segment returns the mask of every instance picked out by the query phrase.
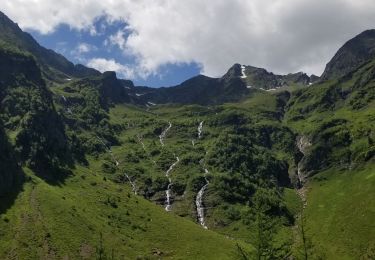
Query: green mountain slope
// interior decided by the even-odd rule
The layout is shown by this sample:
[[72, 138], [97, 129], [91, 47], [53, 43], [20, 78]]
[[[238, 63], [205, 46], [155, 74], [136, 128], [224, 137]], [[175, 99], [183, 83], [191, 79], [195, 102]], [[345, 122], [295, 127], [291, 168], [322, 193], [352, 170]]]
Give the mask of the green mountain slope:
[[374, 116], [375, 106], [375, 60], [371, 60], [359, 68], [343, 77], [317, 84], [304, 91], [294, 92], [289, 102], [285, 120], [288, 126], [305, 137], [308, 143], [305, 149], [303, 157], [298, 165], [299, 173], [306, 186], [300, 191], [306, 202], [306, 208], [301, 213], [303, 217], [298, 220], [300, 232], [303, 225], [305, 242], [300, 238], [297, 253], [301, 258], [306, 254], [310, 257], [316, 257], [326, 259], [370, 259], [374, 257], [374, 247], [375, 229], [372, 222], [375, 206], [371, 199], [374, 195], [374, 184], [372, 176], [374, 171], [374, 139], [375, 120]]
[[355, 169], [332, 169], [321, 172], [313, 178], [309, 186], [308, 199], [308, 203], [304, 214], [308, 251], [311, 256], [320, 256], [326, 259], [372, 259], [375, 255], [374, 247], [375, 245], [375, 227], [373, 221], [375, 209], [375, 205], [372, 198], [375, 196], [374, 188], [375, 184], [374, 175], [375, 172], [374, 163], [362, 165]]
[[289, 107], [286, 116], [286, 123], [297, 131], [309, 136], [310, 141], [312, 144], [310, 153], [305, 161], [305, 167], [307, 172], [312, 172], [320, 170], [333, 165], [338, 165], [351, 167], [372, 159], [374, 155], [374, 130], [375, 88], [375, 60], [372, 60], [358, 69], [357, 71], [348, 74], [342, 78], [315, 85], [305, 91], [299, 91], [294, 94], [288, 105]]
[[[1, 216], [0, 226], [1, 230], [0, 257], [4, 259], [16, 258], [23, 259], [57, 259], [66, 258], [95, 259], [100, 257], [112, 259], [112, 255], [117, 259], [157, 259], [161, 258], [166, 259], [234, 259], [239, 257], [236, 242], [210, 231], [206, 231], [190, 222], [165, 212], [160, 208], [138, 196], [134, 196], [129, 188], [125, 185], [103, 180], [102, 174], [94, 167], [79, 167], [74, 173], [74, 177], [68, 179], [62, 187], [54, 187], [47, 184], [42, 180], [34, 176], [32, 172], [27, 171], [31, 179], [25, 185], [11, 209]], [[245, 245], [243, 250], [252, 250]]]
[[39, 174], [43, 175], [47, 178], [55, 173], [59, 176], [61, 168], [73, 162], [69, 155], [69, 145], [62, 122], [54, 107], [52, 99], [52, 95], [46, 86], [38, 66], [32, 56], [9, 48], [0, 46], [0, 66], [2, 69], [0, 73], [1, 80], [0, 85], [0, 116], [6, 131], [10, 137], [18, 156], [19, 160], [35, 170]]
[[16, 23], [12, 22], [6, 15], [0, 12], [0, 37], [1, 41], [9, 44], [15, 47], [28, 52], [32, 54], [40, 65], [45, 77], [54, 80], [65, 80], [71, 77], [82, 77], [99, 75], [100, 73], [93, 69], [87, 68], [82, 65], [75, 65], [69, 61], [63, 56], [41, 46], [33, 39], [31, 35], [21, 30]]

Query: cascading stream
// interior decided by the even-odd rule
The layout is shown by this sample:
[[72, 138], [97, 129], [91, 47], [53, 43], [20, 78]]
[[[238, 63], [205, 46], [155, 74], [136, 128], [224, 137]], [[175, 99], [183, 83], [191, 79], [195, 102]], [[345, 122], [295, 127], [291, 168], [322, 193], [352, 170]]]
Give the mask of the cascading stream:
[[159, 135], [159, 139], [162, 146], [164, 146], [164, 140], [166, 136], [166, 135], [172, 126], [171, 122], [169, 122], [169, 126], [160, 134], [162, 135]]
[[[198, 139], [201, 139], [202, 135], [203, 125], [204, 121], [201, 121], [198, 126]], [[195, 147], [196, 142], [195, 138], [194, 140], [193, 138], [191, 142], [194, 148], [194, 145]]]
[[[105, 143], [99, 136], [96, 136], [97, 138], [102, 144], [110, 155], [112, 159], [116, 166], [116, 168], [119, 168], [120, 163], [119, 162], [114, 156], [111, 149]], [[129, 182], [132, 187], [132, 190], [135, 195], [137, 195], [136, 186], [135, 184], [131, 179], [130, 177], [125, 171], [124, 174], [126, 178]]]
[[176, 162], [173, 163], [166, 172], [165, 176], [167, 177], [169, 182], [166, 192], [165, 210], [168, 211], [172, 210], [171, 209], [171, 195], [172, 179], [170, 178], [170, 174], [171, 172], [174, 168], [179, 162], [179, 157], [176, 157]]
[[64, 95], [61, 96], [61, 97], [64, 103], [64, 107], [65, 107], [67, 113], [72, 114], [73, 114], [71, 110], [68, 106], [68, 101]]
[[[101, 143], [105, 148], [110, 155], [112, 160], [115, 164], [116, 168], [118, 168], [120, 164], [118, 160], [117, 161], [113, 154], [111, 148], [107, 146], [105, 142], [98, 136], [95, 137], [101, 142]], [[130, 176], [125, 172], [124, 174], [126, 178], [129, 182], [131, 184], [133, 193], [136, 195], [137, 195], [136, 187], [135, 183], [131, 180]], [[63, 95], [61, 95], [61, 97], [64, 102], [68, 113], [72, 114], [72, 112], [68, 106], [67, 108], [67, 100], [65, 96]], [[145, 149], [145, 147], [141, 139], [141, 143], [144, 149]], [[69, 80], [70, 81], [72, 79], [67, 78], [67, 80]], [[129, 122], [128, 125], [129, 127]]]
[[124, 173], [126, 178], [127, 178], [132, 187], [132, 190], [135, 195], [137, 195], [136, 187], [135, 183], [131, 180], [128, 174]]
[[301, 136], [297, 138], [297, 146], [299, 150], [303, 155], [303, 156], [297, 165], [297, 170], [298, 184], [297, 193], [300, 197], [303, 203], [303, 207], [304, 209], [307, 205], [306, 194], [306, 188], [303, 186], [305, 182], [305, 177], [303, 174], [303, 163], [302, 163], [304, 158], [307, 154], [307, 148], [311, 146], [311, 144], [306, 136]]
[[201, 121], [198, 127], [198, 139], [201, 139], [202, 136], [203, 126], [204, 121]]
[[138, 140], [142, 147], [144, 151], [146, 151], [145, 144], [144, 144], [141, 136], [139, 135], [137, 135]]
[[303, 155], [303, 156], [297, 165], [297, 174], [300, 186], [304, 186], [303, 185], [305, 181], [305, 176], [303, 176], [302, 169], [302, 163], [303, 159], [306, 155], [306, 150], [311, 144], [306, 136], [301, 136], [297, 138], [297, 146], [299, 150]]
[[207, 178], [207, 175], [209, 172], [205, 167], [204, 171], [205, 171], [204, 175], [206, 183], [199, 191], [196, 198], [196, 204], [198, 221], [201, 226], [206, 229], [208, 229], [208, 228], [205, 223], [204, 210], [203, 199], [204, 193], [207, 188], [209, 184], [209, 182]]

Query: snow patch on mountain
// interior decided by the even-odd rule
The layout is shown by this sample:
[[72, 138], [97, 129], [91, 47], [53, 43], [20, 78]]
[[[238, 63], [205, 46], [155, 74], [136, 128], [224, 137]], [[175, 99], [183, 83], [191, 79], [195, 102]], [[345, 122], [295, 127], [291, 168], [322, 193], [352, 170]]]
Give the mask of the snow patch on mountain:
[[243, 79], [247, 78], [246, 74], [245, 73], [246, 67], [243, 65], [241, 65], [241, 75], [242, 73], [241, 78]]

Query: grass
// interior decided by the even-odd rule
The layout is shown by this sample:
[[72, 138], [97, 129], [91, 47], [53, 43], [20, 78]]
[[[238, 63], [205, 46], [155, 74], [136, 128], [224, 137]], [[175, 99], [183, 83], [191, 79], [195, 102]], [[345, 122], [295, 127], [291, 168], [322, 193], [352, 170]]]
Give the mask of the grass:
[[334, 169], [328, 170], [317, 175], [313, 178], [309, 186], [308, 201], [308, 205], [305, 212], [306, 219], [307, 233], [311, 240], [314, 247], [325, 254], [326, 259], [373, 259], [375, 256], [375, 203], [373, 198], [375, 197], [375, 164], [372, 163], [353, 170], [342, 170]]
[[1, 215], [0, 228], [1, 232], [0, 259], [14, 258], [25, 259], [45, 258], [49, 259], [68, 257], [74, 259], [80, 258], [91, 259], [95, 257], [96, 251], [100, 244], [100, 234], [102, 234], [103, 247], [108, 256], [113, 253], [116, 259], [170, 259], [238, 259], [237, 241], [246, 251], [251, 251], [251, 246], [239, 241], [231, 240], [211, 231], [205, 230], [192, 222], [166, 212], [160, 207], [138, 196], [133, 195], [127, 184], [120, 185], [104, 180], [101, 174], [90, 168], [78, 167], [73, 176], [67, 179], [65, 184], [58, 187], [50, 186], [26, 169], [31, 179], [24, 185], [24, 189], [17, 198], [13, 206], [5, 213]]

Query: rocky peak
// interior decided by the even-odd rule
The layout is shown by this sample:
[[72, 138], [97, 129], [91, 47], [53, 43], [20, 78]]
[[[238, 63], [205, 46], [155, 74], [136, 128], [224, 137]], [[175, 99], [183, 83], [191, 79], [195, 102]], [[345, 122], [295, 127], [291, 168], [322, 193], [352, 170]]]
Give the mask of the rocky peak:
[[375, 56], [375, 29], [369, 30], [363, 32], [347, 42], [339, 49], [335, 55], [331, 60], [326, 66], [325, 70], [321, 78], [325, 80], [342, 77], [343, 76], [357, 68], [364, 63], [374, 58]]

